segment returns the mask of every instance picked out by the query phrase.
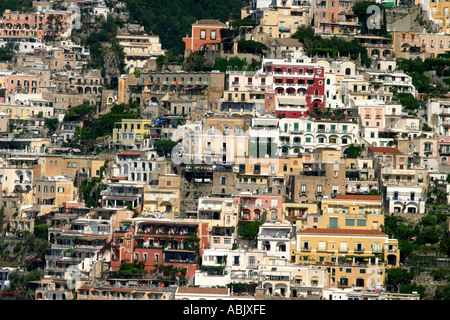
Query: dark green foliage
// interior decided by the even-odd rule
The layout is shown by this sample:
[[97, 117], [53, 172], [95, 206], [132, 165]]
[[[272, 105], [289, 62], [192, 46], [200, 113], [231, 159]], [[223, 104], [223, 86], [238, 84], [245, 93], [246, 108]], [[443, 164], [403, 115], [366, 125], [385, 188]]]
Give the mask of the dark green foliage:
[[[83, 44], [89, 46], [90, 50], [90, 60], [88, 67], [93, 69], [97, 68], [102, 70], [102, 76], [105, 76], [104, 63], [105, 65], [105, 53], [104, 44], [107, 43], [111, 44], [113, 53], [118, 61], [118, 67], [121, 73], [125, 73], [125, 54], [122, 47], [119, 43], [117, 37], [117, 30], [123, 25], [123, 21], [108, 16], [106, 20], [102, 22], [94, 31], [83, 29], [79, 32], [91, 32]], [[107, 82], [106, 85], [110, 85]]]
[[83, 104], [72, 108], [70, 110], [64, 117], [64, 121], [79, 121], [85, 116], [93, 112], [95, 108], [95, 106], [87, 104]]
[[397, 58], [397, 68], [402, 70], [412, 77], [412, 82], [418, 92], [429, 94], [446, 94], [450, 88], [450, 83], [448, 78], [442, 78], [443, 82], [444, 83], [438, 82], [433, 83], [432, 79], [423, 73], [431, 71], [435, 72], [438, 77], [450, 77], [450, 54], [447, 52], [446, 54], [442, 54], [435, 58], [426, 58], [423, 62], [419, 57], [413, 60], [409, 60], [402, 58]]
[[355, 159], [359, 157], [361, 155], [362, 147], [358, 145], [353, 145], [353, 144], [347, 148], [347, 158], [350, 158]]
[[16, 43], [7, 43], [5, 46], [0, 48], [0, 62], [3, 62], [12, 60], [14, 56], [15, 52], [19, 51], [18, 50], [18, 44]]
[[130, 20], [139, 22], [144, 26], [147, 33], [151, 33], [159, 35], [161, 40], [162, 46], [177, 55], [184, 51], [184, 44], [181, 39], [191, 33], [191, 25], [196, 21], [202, 19], [216, 19], [224, 22], [231, 18], [239, 18], [241, 7], [248, 5], [248, 1], [238, 0], [172, 0], [168, 1], [160, 0], [125, 0], [126, 5], [130, 13]]
[[423, 298], [425, 296], [425, 292], [426, 288], [424, 286], [416, 284], [417, 283], [410, 283], [412, 284], [407, 284], [400, 287], [400, 293], [410, 294], [415, 291], [416, 292]]
[[136, 113], [131, 112], [129, 108], [124, 104], [119, 105], [114, 105], [111, 109], [110, 113], [105, 114], [101, 115], [97, 118], [92, 118], [84, 120], [82, 129], [79, 127], [75, 133], [74, 139], [85, 145], [90, 149], [93, 149], [96, 142], [97, 138], [102, 137], [112, 134], [115, 122], [119, 122], [123, 119], [134, 119], [138, 118]]
[[450, 300], [450, 284], [446, 284], [448, 285], [439, 286], [436, 288], [434, 300]]
[[386, 285], [394, 287], [398, 292], [398, 289], [402, 287], [401, 286], [410, 284], [414, 276], [413, 274], [404, 269], [398, 268], [387, 269], [387, 280]]
[[29, 291], [31, 291], [33, 287], [32, 286], [31, 281], [37, 281], [41, 279], [43, 275], [42, 276], [42, 272], [38, 269], [36, 269], [24, 274], [19, 274], [19, 272], [15, 270], [15, 271], [10, 272], [8, 276], [10, 281], [11, 281], [11, 285], [10, 289], [11, 291], [28, 292], [29, 294], [29, 298], [31, 298], [32, 293]]
[[238, 52], [243, 53], [251, 53], [255, 54], [260, 55], [265, 51], [268, 50], [268, 47], [262, 43], [251, 40], [239, 40], [238, 43]]
[[48, 237], [48, 225], [46, 224], [42, 224], [38, 225], [35, 225], [34, 228], [34, 233], [37, 238], [43, 240], [47, 241]]
[[186, 58], [184, 62], [184, 66], [187, 71], [196, 71], [194, 72], [203, 71], [210, 71], [212, 68], [209, 66], [205, 65], [206, 59], [204, 56], [204, 52], [193, 52]]
[[395, 97], [405, 109], [407, 111], [416, 111], [420, 108], [420, 103], [418, 99], [414, 97], [411, 93], [399, 93], [395, 95]]
[[177, 142], [171, 140], [161, 139], [163, 140], [159, 140], [155, 141], [154, 146], [157, 150], [162, 151], [166, 156], [177, 144]]
[[[361, 34], [371, 34], [381, 36], [387, 36], [388, 34], [386, 27], [386, 18], [385, 9], [382, 5], [377, 3], [373, 1], [357, 1], [353, 6], [353, 12], [358, 18], [358, 20], [361, 25]], [[374, 12], [369, 11], [369, 13], [367, 13], [368, 6], [377, 5], [380, 9], [381, 17], [380, 24], [381, 24], [379, 29], [373, 28], [375, 29], [369, 29], [367, 26], [367, 22]]]
[[55, 131], [59, 122], [57, 118], [46, 118], [44, 122], [45, 126], [51, 131]]
[[225, 58], [220, 57], [216, 58], [215, 63], [212, 69], [214, 70], [218, 70], [222, 72], [226, 72], [229, 69], [234, 70], [238, 70], [240, 71], [245, 70], [247, 63], [245, 59], [241, 59], [237, 57], [232, 57], [228, 59], [226, 58]]
[[21, 11], [28, 12], [32, 10], [32, 0], [1, 0], [0, 3], [0, 14], [4, 14], [3, 13], [6, 9], [10, 9], [12, 11]]
[[313, 29], [308, 26], [300, 26], [292, 36], [292, 38], [298, 39], [304, 46], [308, 56], [320, 56], [334, 58], [338, 58], [338, 56], [344, 56], [349, 57], [353, 60], [360, 61], [363, 66], [370, 66], [371, 61], [368, 57], [366, 48], [360, 44], [356, 39], [349, 41], [339, 37], [323, 38], [319, 35], [315, 35]]
[[450, 281], [450, 270], [448, 269], [434, 269], [436, 270], [431, 270], [430, 274], [432, 275], [435, 281]]
[[258, 233], [259, 229], [259, 227], [264, 223], [261, 221], [252, 221], [247, 224], [239, 226], [238, 231], [239, 237], [246, 240], [251, 240], [255, 239]]

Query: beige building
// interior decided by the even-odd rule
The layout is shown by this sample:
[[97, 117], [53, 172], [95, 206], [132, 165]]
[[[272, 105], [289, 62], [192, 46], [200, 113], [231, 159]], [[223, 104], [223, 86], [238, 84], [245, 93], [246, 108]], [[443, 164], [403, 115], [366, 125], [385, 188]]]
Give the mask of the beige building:
[[180, 197], [181, 177], [174, 174], [161, 174], [158, 178], [158, 185], [150, 185], [146, 184], [144, 187], [143, 206], [143, 214], [160, 213], [167, 215], [171, 217], [180, 213]]
[[281, 7], [262, 9], [258, 24], [254, 29], [251, 35], [254, 41], [265, 43], [266, 45], [270, 45], [273, 39], [278, 38], [288, 38], [296, 31], [299, 26], [305, 25], [309, 25], [310, 19], [309, 7], [304, 6], [302, 7]]
[[378, 230], [350, 229], [316, 228], [309, 228], [297, 232], [296, 247], [293, 253], [295, 263], [304, 264], [309, 264], [325, 266], [330, 269], [329, 286], [332, 287], [346, 288], [354, 286], [363, 288], [374, 285], [383, 285], [386, 274], [386, 268], [399, 266], [399, 262], [400, 254], [398, 248], [398, 241], [395, 239], [390, 239], [388, 235]]
[[153, 57], [164, 55], [164, 51], [161, 46], [159, 36], [155, 35], [149, 35], [145, 34], [141, 35], [127, 34], [120, 34], [116, 36], [120, 45], [124, 48], [126, 68], [128, 69], [129, 73], [133, 73], [135, 69], [136, 70], [140, 70], [145, 69], [149, 60]]
[[392, 31], [393, 47], [396, 58], [412, 59], [419, 58], [423, 60], [427, 58], [433, 58], [450, 50], [450, 34], [448, 33], [441, 34], [435, 33], [423, 33], [412, 31]]
[[35, 205], [39, 205], [41, 209], [40, 214], [41, 215], [48, 213], [60, 207], [66, 202], [73, 201], [77, 199], [77, 188], [74, 187], [72, 180], [67, 178], [63, 176], [55, 176], [53, 177], [44, 178], [40, 179], [36, 179], [33, 188]]

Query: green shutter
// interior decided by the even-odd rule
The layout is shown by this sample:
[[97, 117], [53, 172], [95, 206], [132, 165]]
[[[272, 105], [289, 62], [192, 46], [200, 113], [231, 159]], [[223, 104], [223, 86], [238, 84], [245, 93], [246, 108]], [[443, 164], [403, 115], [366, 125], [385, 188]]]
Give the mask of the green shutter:
[[329, 221], [329, 228], [338, 228], [338, 218], [331, 218], [330, 216]]

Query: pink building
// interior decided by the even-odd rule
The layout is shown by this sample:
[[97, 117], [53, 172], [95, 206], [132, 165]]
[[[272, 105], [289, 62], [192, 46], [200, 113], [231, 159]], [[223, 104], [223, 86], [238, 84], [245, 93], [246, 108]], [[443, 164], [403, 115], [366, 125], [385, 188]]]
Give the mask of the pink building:
[[242, 71], [227, 71], [228, 77], [228, 87], [230, 91], [267, 91], [272, 89], [273, 80], [273, 76], [271, 73], [267, 73]]
[[315, 33], [336, 34], [355, 34], [359, 31], [361, 27], [358, 23], [358, 18], [352, 13], [352, 3], [348, 0], [318, 0], [313, 12], [314, 18]]
[[365, 127], [377, 127], [381, 131], [384, 129], [385, 125], [385, 120], [384, 107], [382, 106], [359, 106], [358, 109], [360, 120], [361, 125]]
[[62, 11], [53, 11], [29, 13], [22, 13], [5, 11], [0, 22], [0, 37], [17, 38], [39, 38], [44, 40], [50, 37], [60, 38], [68, 29], [68, 22], [72, 22], [75, 16], [73, 13]]
[[187, 36], [182, 39], [185, 44], [185, 49], [186, 53], [204, 50], [218, 50], [219, 48], [218, 44], [222, 41], [221, 37], [221, 33], [222, 29], [227, 28], [225, 24], [218, 20], [213, 20], [203, 19], [205, 20], [200, 20], [192, 24], [191, 37], [187, 37]]
[[308, 115], [314, 107], [323, 109], [325, 105], [325, 73], [324, 68], [314, 63], [291, 59], [268, 59], [263, 61], [263, 72], [271, 72], [273, 75], [273, 92], [275, 92], [275, 111], [278, 116], [289, 118], [297, 118], [301, 116]]
[[438, 161], [440, 165], [446, 165], [450, 164], [450, 136], [439, 136], [437, 137], [438, 145], [438, 153], [439, 151]]
[[5, 90], [6, 88], [5, 96], [11, 92], [28, 94], [29, 93], [39, 93], [39, 78], [38, 76], [23, 74], [12, 73], [5, 76]]
[[254, 195], [242, 193], [235, 196], [234, 201], [235, 205], [238, 205], [239, 209], [239, 216], [241, 221], [245, 221], [247, 222], [261, 220], [264, 214], [266, 215], [266, 221], [280, 221], [282, 214], [282, 205], [285, 199], [281, 196], [270, 196]]

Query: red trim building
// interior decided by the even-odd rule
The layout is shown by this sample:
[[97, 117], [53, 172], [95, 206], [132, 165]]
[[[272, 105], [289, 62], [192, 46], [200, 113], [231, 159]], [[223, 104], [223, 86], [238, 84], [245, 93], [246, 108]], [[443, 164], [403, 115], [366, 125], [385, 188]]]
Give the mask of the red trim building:
[[219, 44], [221, 41], [221, 30], [227, 26], [219, 20], [206, 20], [200, 20], [192, 24], [191, 36], [187, 38], [187, 36], [182, 39], [185, 44], [185, 52], [192, 52], [209, 49], [213, 50], [217, 50], [219, 49], [218, 45], [214, 46], [215, 44]]
[[275, 94], [275, 111], [278, 116], [289, 118], [298, 118], [309, 114], [314, 107], [323, 109], [325, 105], [325, 73], [324, 68], [317, 65], [317, 64], [300, 60], [269, 59], [264, 60], [263, 69], [264, 72], [271, 72], [273, 75], [273, 91]]
[[124, 221], [122, 228], [114, 232], [112, 246], [111, 270], [119, 270], [122, 262], [133, 262], [138, 263], [143, 260], [145, 270], [149, 272], [157, 271], [155, 265], [161, 265], [165, 266], [172, 265], [181, 269], [186, 268], [186, 273], [181, 275], [189, 279], [194, 276], [195, 272], [199, 266], [199, 258], [202, 254], [203, 250], [209, 246], [208, 237], [208, 224], [204, 223], [179, 220], [155, 219], [131, 219], [131, 223]]

